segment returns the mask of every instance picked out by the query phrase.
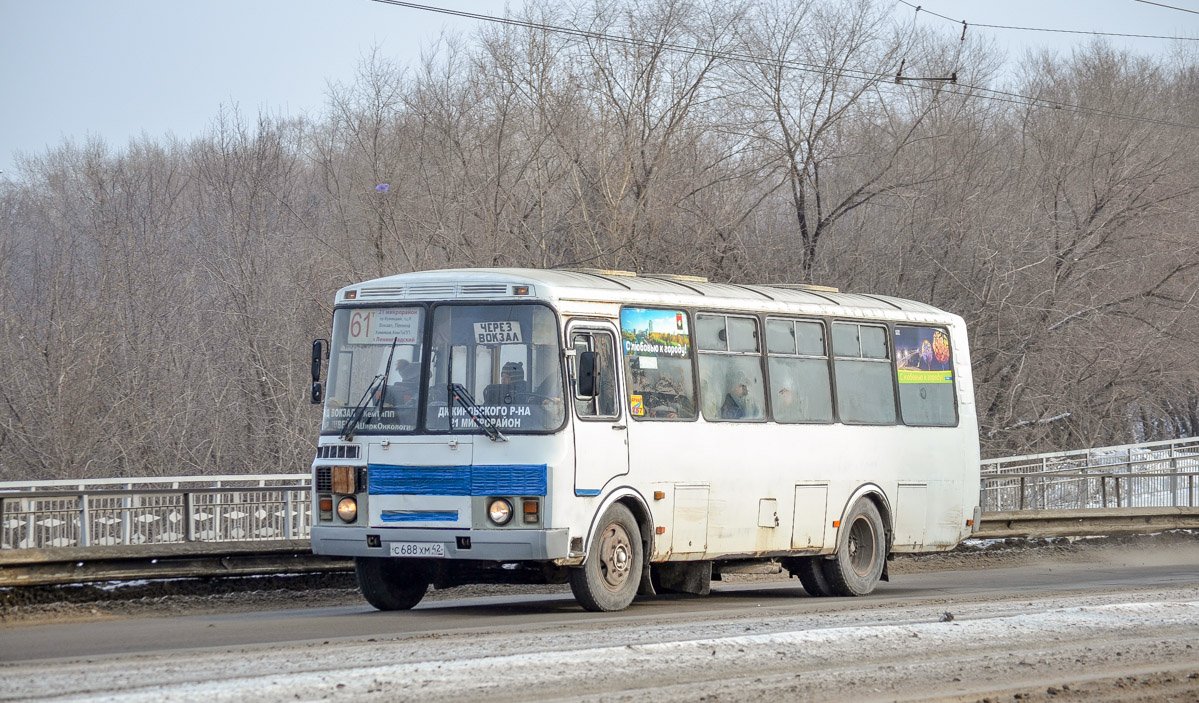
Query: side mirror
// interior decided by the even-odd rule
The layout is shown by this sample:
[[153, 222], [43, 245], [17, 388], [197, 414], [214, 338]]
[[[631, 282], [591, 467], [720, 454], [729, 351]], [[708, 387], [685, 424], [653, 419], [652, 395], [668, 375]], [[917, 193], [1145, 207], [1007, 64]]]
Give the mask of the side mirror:
[[310, 389], [310, 399], [312, 404], [320, 404], [323, 399], [323, 389], [320, 382], [321, 364], [322, 357], [324, 356], [324, 339], [318, 339], [313, 341], [312, 347], [311, 370], [312, 385]]
[[577, 394], [579, 398], [590, 398], [596, 395], [597, 352], [592, 351], [584, 351], [578, 354], [578, 371]]
[[324, 339], [318, 339], [313, 341], [312, 348], [312, 358], [311, 371], [312, 381], [315, 383], [319, 381], [321, 368], [321, 360], [324, 355], [323, 346]]

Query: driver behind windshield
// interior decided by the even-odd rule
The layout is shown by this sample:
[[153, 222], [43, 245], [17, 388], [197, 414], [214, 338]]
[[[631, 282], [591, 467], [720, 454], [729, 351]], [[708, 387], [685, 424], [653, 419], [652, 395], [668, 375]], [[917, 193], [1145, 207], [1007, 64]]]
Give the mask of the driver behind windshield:
[[420, 372], [419, 365], [409, 361], [400, 359], [395, 362], [391, 376], [392, 382], [387, 388], [387, 398], [388, 404], [399, 406], [413, 404]]
[[390, 406], [407, 406], [413, 403], [420, 371], [419, 365], [410, 361], [399, 359], [393, 365], [394, 370], [390, 376], [390, 382], [386, 386], [386, 393], [376, 389], [374, 397], [377, 402], [382, 398], [385, 405]]
[[490, 405], [509, 404], [527, 399], [519, 397], [528, 394], [529, 388], [525, 380], [523, 362], [509, 361], [502, 366], [500, 377], [500, 383], [488, 385], [484, 390], [484, 403]]

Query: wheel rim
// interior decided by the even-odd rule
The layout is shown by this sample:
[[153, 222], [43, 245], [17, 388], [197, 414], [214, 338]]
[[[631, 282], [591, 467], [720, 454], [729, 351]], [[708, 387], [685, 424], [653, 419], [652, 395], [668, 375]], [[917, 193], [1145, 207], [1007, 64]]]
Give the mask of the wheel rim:
[[853, 524], [850, 531], [847, 547], [851, 568], [860, 577], [868, 576], [874, 565], [875, 558], [876, 536], [873, 526], [866, 518], [858, 518]]
[[599, 563], [600, 573], [606, 588], [613, 591], [619, 590], [629, 580], [633, 552], [628, 534], [622, 526], [615, 524], [607, 526], [602, 537], [600, 545]]

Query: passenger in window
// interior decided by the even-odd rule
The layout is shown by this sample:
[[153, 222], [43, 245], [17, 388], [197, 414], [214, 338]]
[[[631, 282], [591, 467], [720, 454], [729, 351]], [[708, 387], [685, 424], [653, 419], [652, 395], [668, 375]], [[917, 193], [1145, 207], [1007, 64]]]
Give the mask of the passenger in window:
[[649, 374], [642, 371], [640, 375], [635, 375], [634, 392], [644, 396], [644, 401], [647, 417], [671, 419], [693, 415], [693, 409], [684, 384], [677, 378], [662, 371], [655, 372], [656, 379]]
[[747, 380], [740, 380], [726, 395], [720, 409], [720, 418], [725, 419], [747, 419], [759, 417], [760, 413], [758, 407], [749, 396], [749, 389]]
[[798, 416], [799, 408], [796, 402], [795, 394], [787, 386], [778, 391], [774, 407], [775, 418], [784, 421], [794, 421]]

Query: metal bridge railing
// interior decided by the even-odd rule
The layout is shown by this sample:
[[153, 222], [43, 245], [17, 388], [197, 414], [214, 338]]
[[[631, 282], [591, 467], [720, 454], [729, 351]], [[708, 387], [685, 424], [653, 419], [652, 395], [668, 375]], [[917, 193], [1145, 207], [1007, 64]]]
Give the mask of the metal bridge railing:
[[309, 476], [303, 473], [248, 476], [177, 477], [72, 481], [0, 482], [0, 549], [46, 549], [76, 547], [124, 546], [197, 542], [229, 542], [308, 539], [311, 522]]
[[1005, 458], [983, 461], [979, 503], [984, 511], [1087, 509], [1092, 508], [1190, 507], [1199, 506], [1199, 438], [1186, 439]]
[[[0, 550], [74, 548], [217, 542], [225, 543], [309, 539], [311, 521], [309, 474], [271, 474], [265, 475], [170, 477], [73, 481], [0, 482]], [[1199, 507], [1199, 438], [984, 460], [981, 465], [980, 503], [984, 512], [1108, 508]]]

